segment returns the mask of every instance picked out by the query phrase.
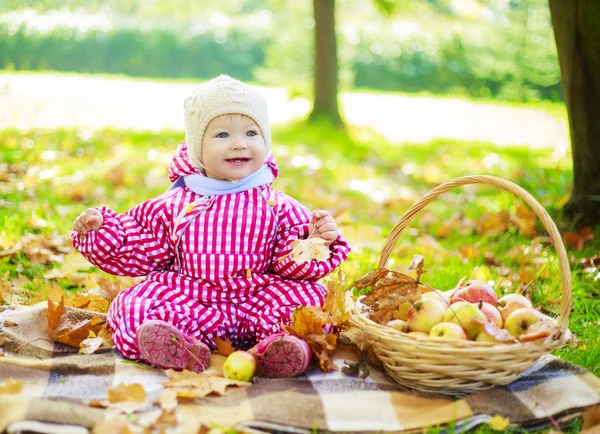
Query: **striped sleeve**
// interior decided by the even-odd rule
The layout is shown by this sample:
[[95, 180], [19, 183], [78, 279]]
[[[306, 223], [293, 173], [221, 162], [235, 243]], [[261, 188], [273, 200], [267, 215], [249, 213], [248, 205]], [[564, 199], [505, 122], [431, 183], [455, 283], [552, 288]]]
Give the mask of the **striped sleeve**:
[[301, 280], [319, 280], [334, 271], [347, 257], [350, 251], [350, 247], [344, 237], [340, 234], [336, 240], [329, 246], [330, 252], [330, 258], [324, 261], [313, 260], [309, 262], [297, 263], [288, 255], [292, 250], [292, 242], [299, 239], [304, 239], [308, 238], [309, 224], [311, 214], [309, 210], [292, 198], [285, 196], [281, 205], [279, 221], [278, 235], [274, 252], [273, 268], [276, 273], [287, 278]]
[[82, 236], [73, 230], [72, 235], [72, 242], [74, 247], [90, 262], [102, 270], [111, 274], [127, 276], [144, 276], [150, 272], [166, 267], [174, 257], [168, 241], [167, 229], [162, 215], [165, 207], [164, 201], [154, 199], [136, 206], [126, 213], [118, 214], [110, 208], [104, 207], [98, 208], [105, 219], [100, 230]]

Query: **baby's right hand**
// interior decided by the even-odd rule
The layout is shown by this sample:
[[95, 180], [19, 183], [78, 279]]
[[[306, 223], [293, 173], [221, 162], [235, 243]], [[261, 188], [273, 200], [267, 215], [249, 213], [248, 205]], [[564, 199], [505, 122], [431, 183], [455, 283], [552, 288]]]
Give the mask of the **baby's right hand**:
[[73, 225], [73, 230], [77, 232], [82, 235], [85, 235], [93, 231], [99, 230], [103, 223], [103, 216], [101, 212], [93, 208], [89, 208], [78, 216]]

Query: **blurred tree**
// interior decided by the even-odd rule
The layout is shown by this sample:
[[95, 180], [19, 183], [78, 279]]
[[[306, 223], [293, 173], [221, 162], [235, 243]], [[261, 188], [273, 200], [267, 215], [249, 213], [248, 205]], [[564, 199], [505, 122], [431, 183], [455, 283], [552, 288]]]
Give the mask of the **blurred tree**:
[[600, 115], [600, 47], [600, 0], [549, 0], [562, 77], [564, 98], [568, 113], [573, 161], [574, 185], [569, 201], [565, 207], [566, 214], [575, 220], [577, 225], [592, 225], [600, 223], [600, 123], [598, 119]]
[[[335, 26], [335, 0], [313, 0], [313, 7], [315, 26], [314, 80], [313, 95], [313, 108], [309, 116], [309, 121], [314, 121], [318, 119], [324, 119], [337, 126], [344, 126], [340, 114], [338, 96], [338, 75], [337, 42]], [[377, 7], [390, 16], [395, 6], [395, 0], [374, 0]]]
[[335, 0], [313, 0], [315, 24], [314, 85], [313, 91], [314, 103], [308, 121], [314, 121], [318, 119], [326, 119], [334, 125], [339, 126], [343, 125], [339, 110], [338, 97], [338, 73], [337, 44], [335, 30]]

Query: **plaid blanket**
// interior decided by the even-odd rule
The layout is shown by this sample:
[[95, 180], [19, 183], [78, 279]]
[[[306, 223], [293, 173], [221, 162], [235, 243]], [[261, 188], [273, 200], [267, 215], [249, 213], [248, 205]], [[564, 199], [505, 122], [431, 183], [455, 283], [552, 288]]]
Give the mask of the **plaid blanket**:
[[[251, 387], [231, 388], [222, 396], [209, 396], [176, 405], [177, 433], [197, 433], [202, 426], [232, 427], [247, 432], [277, 431], [295, 433], [319, 431], [345, 432], [392, 431], [422, 432], [425, 427], [452, 426], [457, 433], [489, 421], [495, 416], [500, 416], [521, 427], [537, 429], [581, 415], [582, 411], [591, 407], [600, 409], [600, 379], [583, 369], [548, 355], [542, 359], [520, 379], [508, 386], [495, 388], [458, 399], [440, 395], [406, 391], [389, 381], [383, 372], [372, 367], [366, 379], [347, 376], [340, 372], [325, 374], [315, 369], [300, 378], [288, 379], [265, 379], [257, 377]], [[106, 351], [90, 355], [78, 355], [75, 349], [38, 338], [48, 338], [45, 316], [46, 303], [0, 313], [0, 331], [3, 337], [4, 356], [0, 358], [0, 385], [8, 378], [22, 381], [25, 388], [18, 394], [0, 394], [0, 432], [34, 432], [87, 433], [89, 429], [107, 419], [110, 410], [85, 405], [89, 400], [106, 400], [109, 387], [123, 383], [141, 383], [147, 392], [148, 406], [137, 411], [136, 418], [156, 408], [152, 400], [164, 388], [163, 384], [167, 379], [164, 371], [141, 364], [128, 362], [113, 351]], [[335, 352], [335, 363], [341, 367], [347, 362], [359, 360], [356, 348], [345, 346]], [[71, 308], [68, 315], [84, 317], [90, 313]], [[215, 355], [212, 368], [218, 369], [224, 359]]]

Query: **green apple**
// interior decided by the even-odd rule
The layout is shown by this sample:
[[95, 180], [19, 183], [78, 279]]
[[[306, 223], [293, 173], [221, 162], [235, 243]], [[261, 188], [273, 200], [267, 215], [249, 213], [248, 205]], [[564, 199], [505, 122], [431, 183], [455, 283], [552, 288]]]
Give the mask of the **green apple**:
[[447, 307], [440, 301], [432, 299], [426, 299], [424, 300], [419, 300], [409, 309], [407, 321], [410, 331], [419, 331], [425, 333], [429, 333], [429, 332], [433, 326], [441, 322], [444, 316]]
[[455, 323], [451, 322], [441, 322], [433, 327], [430, 331], [429, 337], [434, 338], [439, 338], [453, 340], [469, 340], [465, 332], [462, 327]]
[[474, 339], [483, 329], [484, 325], [487, 321], [485, 314], [479, 310], [479, 307], [475, 304], [464, 301], [459, 301], [452, 304], [448, 310], [447, 310], [443, 319], [444, 322], [452, 322], [461, 326], [465, 331], [469, 339]]
[[257, 363], [255, 357], [248, 352], [239, 350], [230, 354], [225, 361], [222, 369], [224, 378], [242, 381], [251, 381], [252, 377], [253, 377], [257, 367]]
[[526, 333], [530, 326], [539, 322], [546, 320], [546, 316], [537, 310], [531, 307], [524, 307], [513, 311], [513, 312], [508, 315], [505, 321], [505, 329], [513, 336], [519, 338], [522, 334]]

